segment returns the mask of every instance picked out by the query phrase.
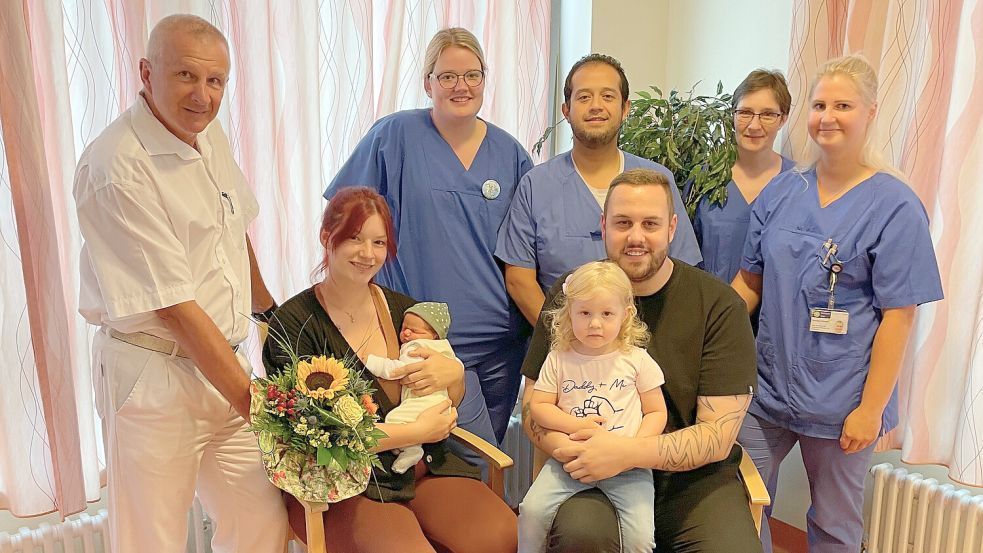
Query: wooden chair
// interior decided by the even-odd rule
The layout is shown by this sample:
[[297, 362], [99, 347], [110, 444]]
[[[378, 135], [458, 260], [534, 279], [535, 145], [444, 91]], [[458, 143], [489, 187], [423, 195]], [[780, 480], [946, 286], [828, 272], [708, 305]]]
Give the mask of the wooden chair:
[[[744, 485], [748, 497], [750, 510], [757, 530], [760, 535], [761, 524], [764, 507], [770, 504], [770, 498], [766, 487], [752, 460], [742, 446], [742, 457], [739, 469], [739, 476]], [[533, 480], [548, 459], [547, 455], [537, 448], [534, 452], [533, 473]]]

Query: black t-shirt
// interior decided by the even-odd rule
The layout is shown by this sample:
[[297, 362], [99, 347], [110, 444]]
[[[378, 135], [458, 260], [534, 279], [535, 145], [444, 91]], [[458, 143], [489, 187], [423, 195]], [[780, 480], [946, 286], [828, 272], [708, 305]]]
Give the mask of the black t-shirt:
[[[650, 296], [636, 297], [635, 301], [640, 317], [648, 326], [652, 336], [646, 351], [659, 363], [665, 375], [663, 390], [668, 410], [666, 433], [694, 425], [696, 421], [697, 396], [718, 396], [750, 394], [757, 381], [755, 345], [745, 304], [732, 288], [711, 275], [673, 258], [673, 273], [664, 287]], [[549, 329], [544, 319], [546, 310], [555, 308], [566, 275], [562, 275], [548, 292], [542, 315], [537, 323], [529, 350], [522, 366], [522, 375], [536, 380], [549, 350]]]
[[[282, 347], [284, 343], [289, 345], [299, 358], [320, 355], [333, 356], [338, 359], [353, 359], [356, 365], [350, 369], [374, 383], [374, 399], [379, 406], [379, 413], [381, 420], [393, 406], [384, 392], [380, 391], [378, 381], [357, 358], [353, 350], [318, 301], [312, 287], [293, 297], [278, 308], [271, 319], [269, 335], [264, 344], [263, 361], [268, 374], [278, 373], [291, 358]], [[394, 473], [389, 469], [396, 457], [391, 451], [378, 454], [386, 472], [374, 470], [375, 474], [365, 494], [370, 499], [386, 501], [405, 501], [413, 498], [415, 494], [414, 470], [401, 474]], [[435, 475], [480, 478], [480, 470], [446, 450], [446, 441], [422, 445], [426, 454], [424, 458], [430, 473]], [[381, 287], [395, 328], [400, 328], [405, 311], [417, 302], [408, 296]]]

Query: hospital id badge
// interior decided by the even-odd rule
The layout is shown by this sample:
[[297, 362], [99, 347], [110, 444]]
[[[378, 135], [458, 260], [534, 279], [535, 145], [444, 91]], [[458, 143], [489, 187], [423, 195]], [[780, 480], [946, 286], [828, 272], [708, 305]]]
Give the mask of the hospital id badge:
[[849, 314], [846, 310], [814, 307], [810, 309], [810, 331], [815, 332], [842, 335], [846, 334], [848, 330]]

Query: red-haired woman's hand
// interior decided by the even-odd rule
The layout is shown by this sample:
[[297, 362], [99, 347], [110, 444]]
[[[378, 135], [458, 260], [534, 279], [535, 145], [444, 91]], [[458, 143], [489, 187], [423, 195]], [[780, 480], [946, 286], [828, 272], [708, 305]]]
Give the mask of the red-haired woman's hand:
[[419, 443], [432, 443], [441, 441], [447, 438], [452, 430], [456, 427], [457, 415], [457, 410], [452, 405], [450, 400], [447, 399], [440, 402], [440, 403], [421, 412], [414, 423], [419, 431]]
[[400, 380], [401, 385], [411, 388], [416, 396], [424, 396], [439, 390], [445, 390], [456, 384], [463, 382], [464, 374], [464, 368], [461, 362], [427, 348], [417, 348], [408, 355], [415, 357], [420, 357], [422, 361], [408, 365], [403, 368], [405, 373]]

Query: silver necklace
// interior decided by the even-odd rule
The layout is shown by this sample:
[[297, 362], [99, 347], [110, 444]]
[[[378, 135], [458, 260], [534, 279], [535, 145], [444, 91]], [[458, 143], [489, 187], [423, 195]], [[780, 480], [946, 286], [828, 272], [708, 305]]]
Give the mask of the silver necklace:
[[321, 300], [326, 306], [330, 306], [335, 308], [341, 311], [348, 317], [351, 323], [355, 323], [355, 317], [353, 313], [348, 311], [344, 309], [338, 305], [328, 301], [326, 296], [320, 286], [317, 286], [316, 289], [317, 294]]

